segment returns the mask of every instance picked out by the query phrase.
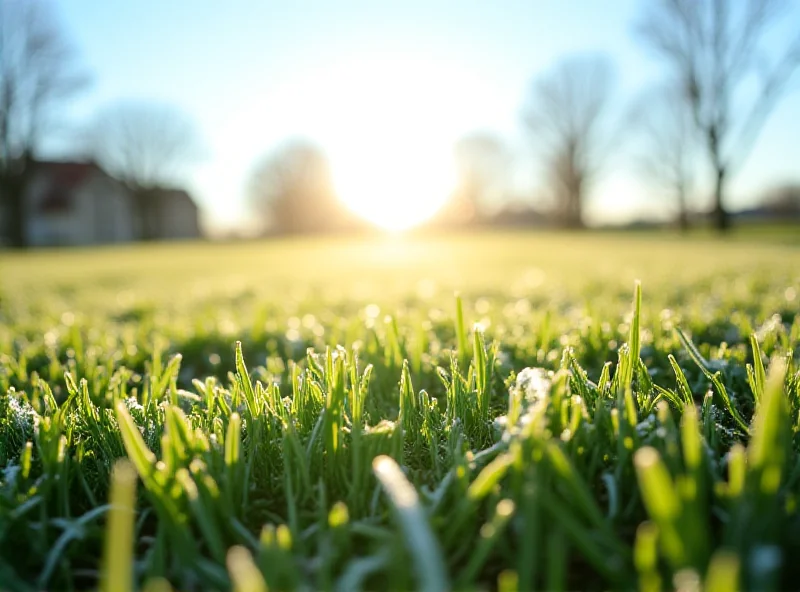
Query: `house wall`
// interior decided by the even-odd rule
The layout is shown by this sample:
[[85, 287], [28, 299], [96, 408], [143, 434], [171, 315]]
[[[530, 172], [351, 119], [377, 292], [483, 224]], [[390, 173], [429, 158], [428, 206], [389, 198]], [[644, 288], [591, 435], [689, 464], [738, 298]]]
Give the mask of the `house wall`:
[[28, 230], [30, 243], [35, 246], [80, 245], [88, 245], [131, 241], [135, 239], [134, 222], [131, 198], [127, 190], [113, 179], [99, 172], [90, 175], [70, 192], [71, 204], [70, 208], [63, 211], [41, 212], [41, 203], [51, 188], [52, 180], [45, 175], [40, 175], [32, 181], [26, 200], [26, 205], [29, 209]]
[[136, 237], [135, 226], [135, 213], [133, 207], [132, 197], [127, 189], [113, 179], [104, 175], [95, 175], [81, 189], [81, 199], [86, 205], [87, 210], [92, 210], [92, 240], [94, 244], [116, 243], [133, 241]]
[[[32, 246], [88, 245], [127, 242], [143, 239], [141, 213], [131, 192], [118, 181], [97, 169], [81, 171], [85, 174], [79, 180], [73, 176], [68, 186], [57, 187], [58, 173], [43, 167], [30, 182], [25, 199], [29, 241]], [[200, 238], [198, 208], [188, 194], [181, 190], [166, 190], [154, 204], [152, 238], [165, 240]], [[59, 188], [66, 193], [57, 196]]]
[[75, 203], [68, 209], [62, 211], [48, 212], [41, 212], [41, 206], [51, 187], [51, 179], [46, 175], [38, 174], [31, 180], [25, 197], [26, 217], [28, 226], [27, 231], [29, 243], [33, 246], [52, 246], [81, 244], [81, 221], [79, 204]]
[[167, 239], [185, 239], [196, 238], [200, 237], [197, 207], [187, 195], [183, 193], [176, 192], [163, 195], [160, 205], [160, 238]]

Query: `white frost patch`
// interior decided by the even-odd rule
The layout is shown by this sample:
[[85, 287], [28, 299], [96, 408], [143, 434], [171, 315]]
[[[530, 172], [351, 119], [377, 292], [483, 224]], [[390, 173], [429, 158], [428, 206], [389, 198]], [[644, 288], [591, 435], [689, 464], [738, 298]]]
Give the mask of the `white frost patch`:
[[9, 410], [15, 421], [22, 423], [32, 422], [36, 415], [36, 412], [28, 402], [24, 401], [13, 395], [8, 397], [9, 403]]
[[514, 388], [522, 394], [524, 402], [528, 404], [528, 406], [540, 403], [548, 397], [550, 391], [551, 383], [550, 375], [548, 371], [542, 368], [535, 368], [527, 367], [520, 371], [517, 377]]
[[511, 388], [511, 400], [519, 399], [521, 407], [518, 422], [514, 425], [510, 425], [507, 415], [498, 416], [492, 423], [496, 434], [506, 440], [517, 434], [519, 430], [529, 424], [547, 403], [552, 383], [552, 373], [544, 368], [528, 367], [520, 371], [516, 378], [516, 382]]
[[139, 402], [136, 397], [130, 396], [124, 400], [125, 405], [129, 412], [143, 412], [144, 410], [143, 406]]

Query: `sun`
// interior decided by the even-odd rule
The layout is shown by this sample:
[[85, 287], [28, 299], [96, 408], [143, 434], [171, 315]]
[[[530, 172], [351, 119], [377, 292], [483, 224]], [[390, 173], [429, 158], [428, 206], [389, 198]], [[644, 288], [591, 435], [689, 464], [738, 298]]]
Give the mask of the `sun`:
[[454, 187], [453, 165], [446, 151], [425, 147], [419, 138], [402, 139], [396, 137], [385, 140], [382, 145], [378, 138], [368, 146], [354, 148], [352, 152], [335, 155], [332, 160], [334, 182], [338, 197], [355, 213], [376, 225], [391, 231], [405, 230], [426, 221], [444, 206]]
[[432, 73], [415, 62], [362, 62], [336, 75], [337, 87], [345, 90], [335, 98], [341, 123], [337, 139], [329, 149], [334, 185], [340, 200], [357, 215], [387, 230], [396, 231], [407, 229], [426, 221], [445, 205], [454, 190], [456, 178], [451, 139], [442, 126], [442, 106], [429, 95], [436, 86]]

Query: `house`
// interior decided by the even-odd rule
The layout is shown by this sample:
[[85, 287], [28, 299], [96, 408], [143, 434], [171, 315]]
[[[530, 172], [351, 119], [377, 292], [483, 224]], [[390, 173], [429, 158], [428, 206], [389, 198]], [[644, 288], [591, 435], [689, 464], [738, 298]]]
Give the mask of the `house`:
[[196, 238], [200, 236], [198, 207], [184, 190], [171, 189], [157, 190], [145, 208], [130, 189], [92, 162], [68, 162], [36, 161], [24, 198], [25, 218], [27, 222], [26, 236], [30, 246], [69, 246], [121, 243], [142, 239], [164, 240]]
[[130, 241], [135, 239], [131, 198], [127, 189], [92, 163], [58, 162], [36, 162], [24, 199], [24, 203], [28, 242], [32, 246], [84, 245]]
[[200, 236], [199, 219], [199, 213], [196, 204], [185, 190], [173, 188], [158, 188], [140, 196], [137, 224], [137, 236], [149, 240], [172, 240], [196, 238]]

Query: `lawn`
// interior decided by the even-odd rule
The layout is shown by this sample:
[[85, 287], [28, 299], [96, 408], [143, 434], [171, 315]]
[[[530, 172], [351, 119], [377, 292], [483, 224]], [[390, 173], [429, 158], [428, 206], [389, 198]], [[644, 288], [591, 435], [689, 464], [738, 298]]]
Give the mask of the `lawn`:
[[130, 589], [166, 590], [413, 589], [583, 589], [740, 588], [783, 589], [800, 583], [800, 513], [800, 371], [800, 241], [765, 239], [756, 231], [725, 240], [707, 235], [620, 233], [487, 233], [431, 237], [309, 238], [221, 244], [177, 244], [0, 254], [0, 590]]

